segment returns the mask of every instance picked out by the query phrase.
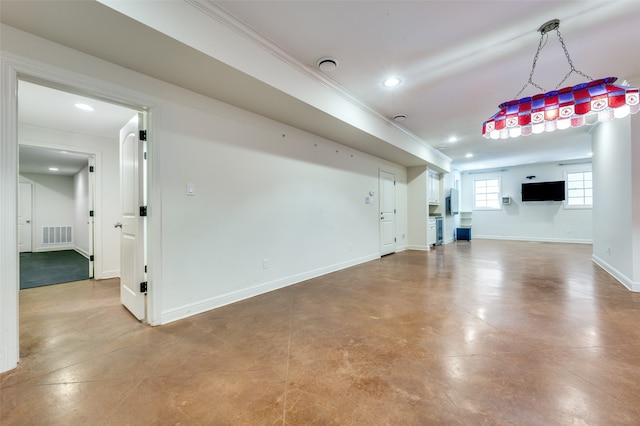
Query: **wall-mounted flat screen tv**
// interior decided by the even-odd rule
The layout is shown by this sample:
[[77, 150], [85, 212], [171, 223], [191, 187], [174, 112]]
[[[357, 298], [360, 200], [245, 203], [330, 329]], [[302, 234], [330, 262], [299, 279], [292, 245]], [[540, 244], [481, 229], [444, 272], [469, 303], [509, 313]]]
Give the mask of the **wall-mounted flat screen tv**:
[[565, 181], [552, 181], [550, 182], [522, 183], [522, 201], [565, 201]]

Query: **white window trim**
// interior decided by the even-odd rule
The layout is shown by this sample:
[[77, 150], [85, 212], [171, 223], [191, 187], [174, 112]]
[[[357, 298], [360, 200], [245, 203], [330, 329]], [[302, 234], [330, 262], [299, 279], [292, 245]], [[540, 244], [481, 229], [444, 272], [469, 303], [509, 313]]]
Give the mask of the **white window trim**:
[[[563, 208], [567, 210], [579, 210], [592, 209], [594, 204], [586, 205], [569, 205], [569, 198], [568, 194], [569, 188], [569, 182], [568, 175], [574, 173], [592, 173], [592, 170], [573, 170], [564, 172], [565, 188], [565, 199], [563, 202]], [[593, 190], [593, 183], [592, 185], [592, 192]], [[592, 178], [593, 180], [593, 173]]]
[[[474, 179], [473, 184], [473, 211], [499, 211], [503, 209], [501, 201], [502, 197], [502, 182], [500, 177], [489, 177], [491, 178]], [[476, 206], [476, 181], [488, 181], [491, 180], [498, 180], [498, 207], [480, 207]]]

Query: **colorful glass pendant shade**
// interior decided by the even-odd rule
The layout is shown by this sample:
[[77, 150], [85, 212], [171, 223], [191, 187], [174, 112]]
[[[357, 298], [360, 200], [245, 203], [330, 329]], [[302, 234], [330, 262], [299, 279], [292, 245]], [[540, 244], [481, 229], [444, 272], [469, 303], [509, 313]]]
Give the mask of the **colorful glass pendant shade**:
[[592, 81], [555, 90], [533, 96], [505, 102], [499, 105], [499, 111], [483, 123], [482, 133], [485, 138], [492, 139], [515, 137], [547, 132], [603, 122], [637, 113], [640, 109], [640, 97], [638, 88], [613, 84], [618, 78], [610, 77], [594, 80], [574, 67], [559, 29], [559, 20], [555, 19], [542, 25], [538, 30], [541, 34], [539, 46], [533, 61], [533, 65], [528, 81], [519, 92], [516, 98], [530, 85], [544, 91], [533, 79], [537, 60], [540, 52], [546, 43], [546, 33], [555, 29], [571, 69], [560, 83], [558, 87], [574, 72]]
[[493, 139], [515, 137], [522, 135], [534, 134], [607, 121], [637, 113], [640, 109], [640, 100], [639, 89], [627, 86], [615, 85], [616, 77], [608, 77], [549, 92], [502, 103], [499, 111], [484, 123], [482, 131], [484, 137]]

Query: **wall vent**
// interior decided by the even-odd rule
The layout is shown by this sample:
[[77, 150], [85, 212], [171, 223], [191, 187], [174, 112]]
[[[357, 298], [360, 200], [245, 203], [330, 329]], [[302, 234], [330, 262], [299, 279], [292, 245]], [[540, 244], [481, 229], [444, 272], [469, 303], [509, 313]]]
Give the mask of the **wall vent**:
[[72, 226], [50, 226], [48, 227], [43, 227], [42, 238], [42, 244], [46, 245], [49, 244], [64, 244], [73, 242], [72, 233]]

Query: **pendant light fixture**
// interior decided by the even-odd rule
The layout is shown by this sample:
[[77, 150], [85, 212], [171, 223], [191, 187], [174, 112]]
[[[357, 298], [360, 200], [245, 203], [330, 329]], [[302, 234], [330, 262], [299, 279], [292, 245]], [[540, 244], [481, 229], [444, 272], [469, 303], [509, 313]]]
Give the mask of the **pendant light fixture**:
[[[638, 88], [613, 84], [617, 77], [608, 77], [596, 80], [575, 68], [559, 30], [559, 20], [555, 19], [542, 25], [538, 30], [541, 34], [539, 45], [533, 61], [532, 69], [528, 80], [513, 100], [501, 103], [499, 110], [483, 124], [482, 133], [485, 138], [502, 139], [563, 129], [602, 122], [636, 113], [640, 110], [640, 100]], [[539, 54], [545, 44], [548, 32], [555, 30], [564, 51], [570, 70], [554, 90], [548, 92], [533, 81], [534, 72]], [[569, 87], [558, 89], [573, 72], [588, 79], [588, 82]], [[531, 97], [517, 99], [530, 84], [543, 92]]]

